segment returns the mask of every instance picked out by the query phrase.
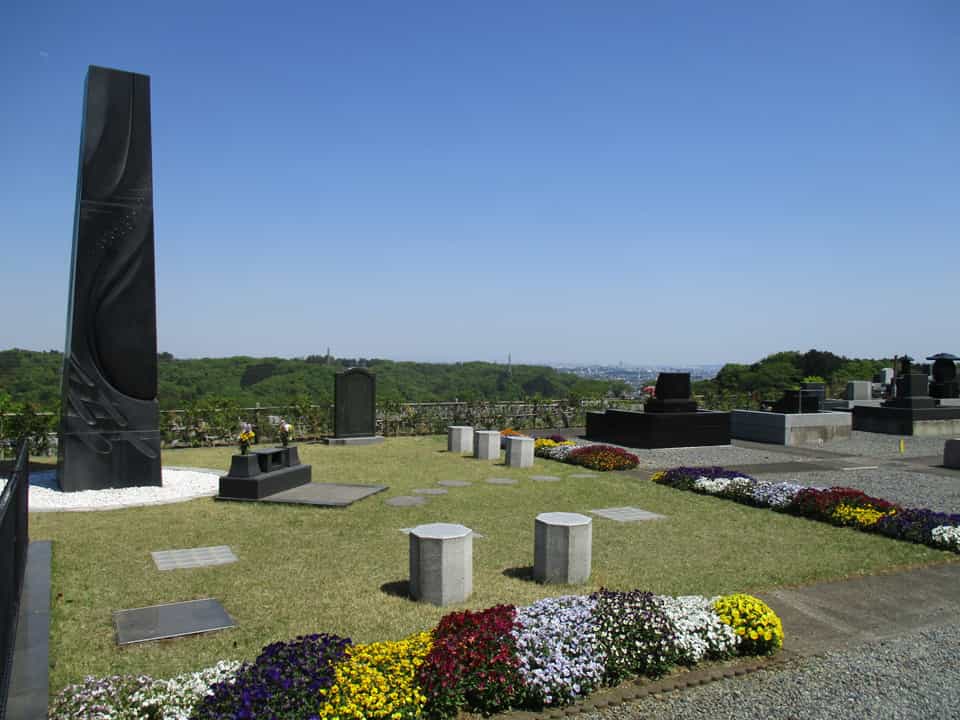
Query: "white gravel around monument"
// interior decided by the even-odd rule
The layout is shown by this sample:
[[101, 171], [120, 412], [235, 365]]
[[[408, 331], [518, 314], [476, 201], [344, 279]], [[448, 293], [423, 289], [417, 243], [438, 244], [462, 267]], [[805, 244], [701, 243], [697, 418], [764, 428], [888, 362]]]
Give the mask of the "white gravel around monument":
[[146, 505], [169, 504], [217, 494], [219, 477], [209, 470], [162, 468], [162, 487], [136, 487], [120, 489], [92, 490], [67, 493], [58, 490], [56, 483], [56, 471], [31, 472], [31, 483], [29, 501], [29, 510], [42, 512], [51, 511], [86, 511], [107, 510]]
[[885, 466], [873, 469], [822, 471], [795, 473], [773, 473], [753, 472], [753, 476], [769, 482], [788, 482], [823, 488], [835, 486], [851, 487], [862, 491], [869, 495], [896, 503], [909, 508], [924, 508], [941, 512], [960, 513], [960, 477], [955, 478], [912, 472], [907, 468]]

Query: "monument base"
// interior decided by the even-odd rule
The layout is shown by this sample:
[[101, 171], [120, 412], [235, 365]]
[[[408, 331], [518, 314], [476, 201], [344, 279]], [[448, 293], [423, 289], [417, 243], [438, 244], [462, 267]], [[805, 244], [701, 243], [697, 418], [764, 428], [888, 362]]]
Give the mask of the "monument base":
[[384, 436], [362, 436], [360, 437], [335, 437], [323, 438], [323, 443], [330, 445], [369, 445], [382, 443], [384, 440]]
[[827, 441], [850, 436], [852, 423], [851, 413], [847, 412], [818, 412], [807, 414], [783, 413], [743, 410], [732, 410], [731, 415], [731, 437], [738, 439], [792, 446], [813, 444], [820, 440]]
[[852, 410], [852, 429], [869, 432], [899, 435], [937, 437], [955, 437], [960, 435], [960, 407], [918, 408], [886, 407], [870, 407], [857, 405]]
[[311, 465], [300, 465], [297, 448], [293, 446], [284, 448], [259, 449], [247, 454], [237, 454], [232, 456], [230, 472], [219, 479], [219, 493], [216, 499], [235, 499], [256, 500], [311, 483]]
[[730, 444], [730, 412], [704, 411], [673, 413], [650, 413], [620, 410], [608, 410], [604, 412], [587, 412], [585, 438], [595, 441], [612, 443], [635, 448], [693, 447]]

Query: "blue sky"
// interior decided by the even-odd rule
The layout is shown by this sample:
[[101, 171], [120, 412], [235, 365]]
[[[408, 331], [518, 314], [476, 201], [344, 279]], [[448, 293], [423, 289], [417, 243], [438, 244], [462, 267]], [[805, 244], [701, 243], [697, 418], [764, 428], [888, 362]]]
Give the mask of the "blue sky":
[[399, 359], [537, 362], [676, 363], [750, 362], [778, 350], [818, 348], [861, 358], [960, 350], [960, 4], [953, 0], [909, 2], [403, 2], [32, 2], [0, 10], [0, 308], [0, 348], [63, 349], [83, 83], [89, 63], [146, 73], [152, 78], [159, 347], [180, 356], [332, 354]]

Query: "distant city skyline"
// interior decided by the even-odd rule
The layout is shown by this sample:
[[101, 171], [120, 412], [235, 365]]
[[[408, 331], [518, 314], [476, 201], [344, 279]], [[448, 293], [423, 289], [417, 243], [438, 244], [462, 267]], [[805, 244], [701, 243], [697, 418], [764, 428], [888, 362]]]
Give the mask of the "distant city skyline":
[[0, 16], [0, 159], [0, 233], [2, 237], [0, 348], [63, 349], [84, 75], [92, 63], [151, 75], [159, 348], [178, 357], [301, 356], [312, 354], [445, 362], [476, 360], [522, 363], [693, 365], [755, 362], [776, 351], [820, 349], [853, 358], [960, 351], [957, 270], [960, 265], [960, 106], [956, 90], [960, 2], [817, 1], [795, 5], [763, 2], [450, 4], [429, 2], [328, 4], [217, 2], [114, 6], [95, 0], [80, 5], [41, 0], [11, 5]]

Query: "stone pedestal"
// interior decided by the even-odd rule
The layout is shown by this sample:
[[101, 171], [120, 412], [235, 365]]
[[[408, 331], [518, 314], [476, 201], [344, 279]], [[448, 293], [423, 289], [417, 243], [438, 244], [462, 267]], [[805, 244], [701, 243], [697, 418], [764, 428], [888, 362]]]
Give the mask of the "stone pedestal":
[[943, 459], [943, 466], [947, 468], [956, 469], [960, 469], [960, 439], [948, 439], [945, 443]]
[[535, 522], [534, 578], [539, 582], [555, 584], [580, 584], [588, 581], [591, 571], [592, 545], [592, 519], [582, 514], [563, 512], [551, 512], [538, 515]]
[[510, 436], [506, 438], [506, 446], [505, 461], [507, 466], [524, 468], [533, 466], [534, 460], [534, 439], [529, 437]]
[[499, 459], [500, 453], [500, 435], [499, 431], [493, 430], [476, 430], [474, 433], [474, 439], [473, 456], [478, 459], [486, 460]]
[[460, 426], [452, 425], [448, 427], [448, 451], [452, 453], [473, 453], [474, 443], [474, 431], [472, 426]]
[[869, 381], [850, 381], [847, 383], [846, 396], [846, 400], [851, 401], [872, 400], [872, 383]]
[[442, 606], [465, 601], [472, 594], [472, 530], [460, 524], [434, 523], [414, 527], [409, 534], [409, 589], [411, 598]]

